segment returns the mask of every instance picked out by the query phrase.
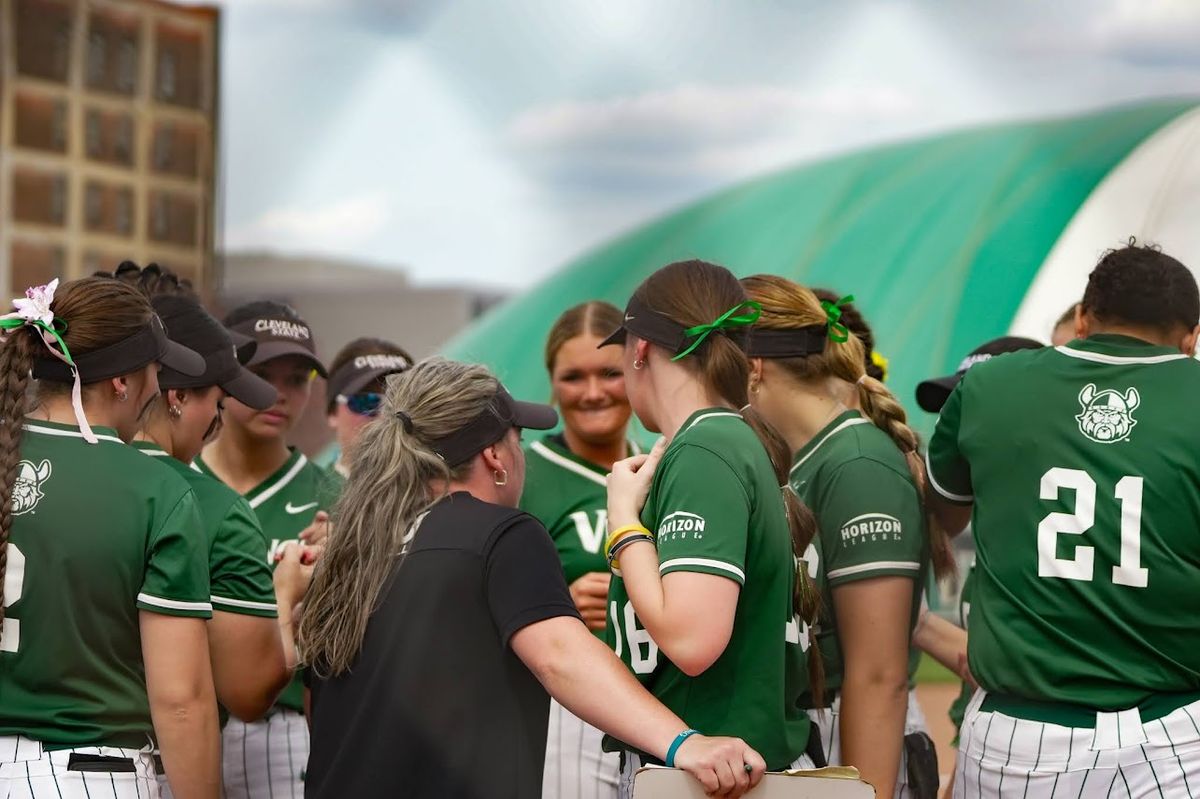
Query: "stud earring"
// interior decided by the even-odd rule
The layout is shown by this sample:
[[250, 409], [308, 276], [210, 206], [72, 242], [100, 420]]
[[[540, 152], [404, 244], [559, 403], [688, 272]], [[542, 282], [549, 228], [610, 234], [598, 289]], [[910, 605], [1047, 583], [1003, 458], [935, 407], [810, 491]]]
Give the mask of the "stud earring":
[[118, 391], [120, 392], [116, 392], [116, 397], [119, 402], [125, 402], [128, 400], [128, 396], [127, 392], [123, 391]]
[[179, 419], [182, 415], [182, 411], [180, 407], [176, 405], [168, 405], [168, 412], [169, 416], [173, 419]]
[[645, 364], [645, 360], [635, 359], [632, 364], [633, 370], [639, 370], [643, 368]]

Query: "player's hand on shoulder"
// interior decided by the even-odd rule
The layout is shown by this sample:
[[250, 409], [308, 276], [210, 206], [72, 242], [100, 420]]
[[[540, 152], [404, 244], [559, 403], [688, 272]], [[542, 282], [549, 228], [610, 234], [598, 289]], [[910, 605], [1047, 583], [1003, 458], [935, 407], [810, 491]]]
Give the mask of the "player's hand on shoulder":
[[760, 755], [741, 739], [724, 737], [708, 737], [697, 734], [684, 741], [675, 756], [675, 765], [700, 781], [709, 796], [724, 797], [739, 797], [757, 785], [765, 772], [766, 764]]
[[609, 530], [631, 523], [637, 523], [640, 512], [645, 503], [655, 471], [666, 449], [667, 443], [665, 438], [660, 438], [649, 453], [637, 455], [615, 462], [611, 472], [607, 477], [608, 499], [608, 516]]

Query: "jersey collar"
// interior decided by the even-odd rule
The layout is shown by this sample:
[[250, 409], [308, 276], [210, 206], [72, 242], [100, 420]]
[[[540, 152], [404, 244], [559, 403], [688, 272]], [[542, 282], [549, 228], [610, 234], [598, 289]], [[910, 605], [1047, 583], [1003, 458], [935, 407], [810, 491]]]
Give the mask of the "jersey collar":
[[1190, 357], [1175, 348], [1153, 344], [1137, 338], [1116, 334], [1095, 334], [1085, 339], [1077, 339], [1055, 349], [1062, 354], [1079, 359], [1116, 364], [1147, 364], [1167, 362], [1183, 359]]
[[[283, 465], [258, 485], [246, 492], [243, 496], [248, 502], [252, 508], [256, 508], [287, 486], [303, 469], [308, 463], [308, 459], [296, 449], [290, 447], [290, 455]], [[200, 472], [215, 479], [219, 479], [203, 460], [201, 456], [197, 456], [194, 465]]]
[[[79, 426], [27, 418], [23, 425], [23, 431], [43, 434], [58, 437], [83, 439]], [[99, 440], [123, 444], [116, 430], [112, 428], [92, 425], [91, 429]]]
[[150, 456], [159, 457], [170, 457], [166, 451], [162, 449], [159, 445], [152, 441], [146, 440], [136, 440], [130, 443], [134, 448], [139, 450]]
[[850, 409], [837, 416], [832, 420], [796, 453], [790, 473], [794, 474], [807, 461], [830, 439], [845, 430], [861, 424], [871, 424], [858, 410]]
[[[541, 440], [533, 442], [530, 446], [530, 451], [553, 464], [606, 487], [607, 470], [574, 454], [566, 445], [559, 434], [544, 436]], [[627, 455], [641, 454], [641, 450], [631, 439], [627, 444]]]

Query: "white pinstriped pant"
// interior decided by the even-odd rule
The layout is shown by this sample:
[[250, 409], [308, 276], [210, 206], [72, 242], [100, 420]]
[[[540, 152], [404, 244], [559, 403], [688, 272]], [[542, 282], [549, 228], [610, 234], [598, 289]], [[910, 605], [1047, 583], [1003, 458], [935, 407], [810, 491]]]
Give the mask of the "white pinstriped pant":
[[[836, 696], [831, 707], [821, 710], [808, 710], [810, 719], [818, 726], [822, 747], [829, 766], [854, 764], [842, 764], [840, 754], [840, 696]], [[921, 709], [914, 689], [910, 689], [905, 721], [904, 735], [916, 732], [928, 732], [926, 720]], [[907, 785], [908, 776], [906, 751], [902, 748], [898, 775], [893, 799], [907, 799], [910, 795]]]
[[266, 796], [275, 799], [302, 799], [304, 792], [303, 773], [307, 765], [309, 750], [309, 734], [306, 720], [303, 714], [293, 710], [278, 707], [258, 722], [246, 723], [230, 718], [222, 733], [222, 777], [225, 799], [259, 799]]
[[616, 799], [620, 768], [619, 754], [602, 752], [601, 743], [604, 733], [575, 716], [551, 697], [550, 704], [542, 799]]
[[1095, 729], [1075, 728], [1012, 717], [999, 712], [978, 710], [986, 694], [980, 689], [966, 711], [962, 728], [954, 784], [955, 799], [978, 799], [982, 797], [1023, 797], [1027, 799], [1089, 799], [1093, 797], [1200, 797], [1200, 701], [1181, 707], [1162, 718], [1143, 723], [1137, 709], [1113, 713], [1098, 713]]
[[[20, 736], [0, 737], [0, 799], [160, 799], [151, 749], [136, 750], [107, 747], [80, 747], [66, 750], [44, 751], [40, 743]], [[72, 753], [128, 758], [135, 764], [135, 772], [92, 772], [68, 771], [68, 762]]]

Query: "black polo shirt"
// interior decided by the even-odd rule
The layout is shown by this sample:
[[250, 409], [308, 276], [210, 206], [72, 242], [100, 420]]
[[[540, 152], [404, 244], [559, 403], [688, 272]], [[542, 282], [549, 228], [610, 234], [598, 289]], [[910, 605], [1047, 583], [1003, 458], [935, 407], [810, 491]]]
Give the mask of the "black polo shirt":
[[554, 545], [542, 524], [522, 511], [486, 503], [460, 491], [437, 503], [419, 526], [408, 553], [384, 587], [381, 603], [369, 620], [361, 652], [349, 671], [328, 680], [312, 679], [313, 723], [305, 795], [309, 799], [364, 797], [462, 799], [529, 799], [541, 796], [549, 696], [508, 645], [512, 635], [525, 626], [556, 616], [578, 616], [568, 591]]

